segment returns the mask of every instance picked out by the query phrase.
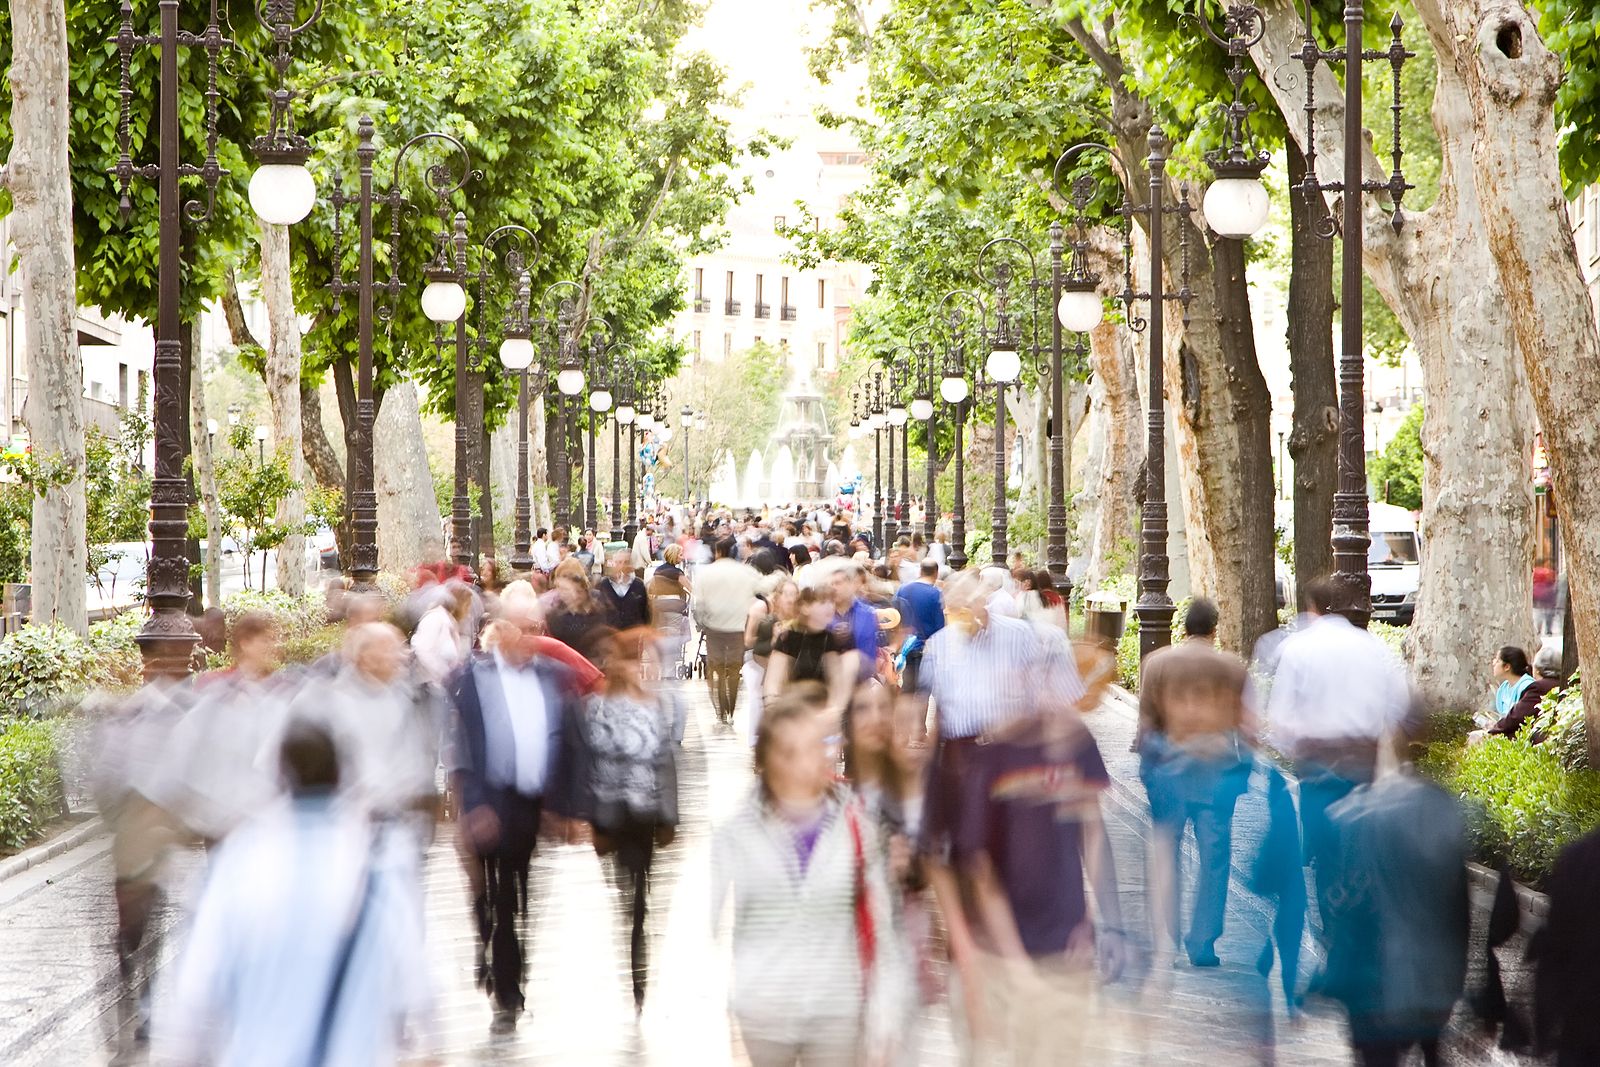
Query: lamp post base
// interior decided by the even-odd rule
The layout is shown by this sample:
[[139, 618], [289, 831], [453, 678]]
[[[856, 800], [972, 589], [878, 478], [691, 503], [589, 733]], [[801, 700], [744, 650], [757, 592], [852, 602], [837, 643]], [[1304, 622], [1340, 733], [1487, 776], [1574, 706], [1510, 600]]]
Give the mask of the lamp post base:
[[1148, 602], [1142, 601], [1136, 605], [1135, 612], [1139, 620], [1140, 663], [1152, 652], [1170, 646], [1172, 621], [1175, 614], [1175, 606], [1170, 597], [1163, 596], [1159, 601]]

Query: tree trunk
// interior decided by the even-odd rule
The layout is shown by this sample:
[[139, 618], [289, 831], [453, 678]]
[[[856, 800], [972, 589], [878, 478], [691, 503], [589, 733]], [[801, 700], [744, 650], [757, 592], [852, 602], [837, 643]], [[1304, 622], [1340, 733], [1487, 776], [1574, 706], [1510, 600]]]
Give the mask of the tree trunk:
[[[1476, 124], [1470, 147], [1489, 242], [1526, 370], [1562, 508], [1562, 532], [1579, 663], [1585, 674], [1600, 677], [1600, 499], [1593, 489], [1600, 479], [1600, 342], [1568, 218], [1559, 172], [1553, 106], [1562, 78], [1561, 60], [1539, 38], [1533, 18], [1522, 5], [1504, 0], [1457, 0], [1447, 6], [1424, 0], [1417, 7], [1437, 45], [1463, 80]], [[1600, 700], [1586, 708], [1590, 762], [1600, 766]], [[1526, 462], [1515, 471], [1527, 479]]]
[[1317, 231], [1327, 217], [1327, 204], [1321, 197], [1307, 197], [1293, 191], [1305, 177], [1306, 160], [1298, 144], [1291, 138], [1287, 143], [1291, 214], [1291, 269], [1288, 287], [1288, 344], [1293, 394], [1293, 420], [1287, 448], [1293, 460], [1294, 575], [1298, 586], [1333, 573], [1331, 514], [1337, 483], [1339, 414], [1333, 338], [1334, 292], [1333, 288], [1334, 244]]
[[474, 389], [477, 400], [470, 405], [469, 460], [470, 480], [477, 487], [476, 504], [477, 542], [482, 559], [494, 559], [495, 553], [494, 514], [494, 493], [490, 462], [491, 446], [490, 435], [484, 424], [483, 411], [482, 373], [474, 375], [478, 380]]
[[276, 576], [279, 589], [295, 597], [306, 591], [305, 538], [299, 531], [305, 523], [304, 465], [302, 445], [301, 376], [301, 334], [295, 310], [290, 274], [290, 237], [288, 227], [260, 223], [260, 285], [269, 320], [269, 343], [266, 350], [265, 369], [269, 404], [273, 421], [273, 441], [278, 458], [287, 463], [294, 486], [279, 503], [275, 520], [279, 526], [295, 530], [277, 548]]
[[[1176, 293], [1186, 258], [1193, 296], [1185, 323], [1174, 305], [1169, 309], [1163, 375], [1182, 491], [1188, 562], [1194, 591], [1215, 598], [1224, 608], [1217, 635], [1223, 648], [1247, 655], [1257, 637], [1275, 627], [1272, 516], [1264, 502], [1274, 499], [1271, 474], [1270, 399], [1256, 359], [1242, 242], [1221, 239], [1209, 247], [1194, 218], [1157, 213], [1164, 228], [1168, 293]], [[1141, 229], [1150, 225], [1147, 159], [1153, 115], [1148, 102], [1126, 88], [1124, 67], [1114, 42], [1073, 19], [1066, 28], [1104, 72], [1113, 99], [1108, 120], [1126, 189]], [[1190, 252], [1185, 256], [1179, 239], [1185, 229]], [[1168, 200], [1176, 199], [1176, 183], [1169, 178]]]
[[[1461, 73], [1447, 51], [1439, 62], [1431, 117], [1442, 147], [1438, 201], [1421, 212], [1407, 210], [1398, 233], [1377, 195], [1364, 200], [1363, 261], [1366, 272], [1407, 331], [1421, 360], [1429, 409], [1424, 419], [1423, 558], [1415, 621], [1407, 640], [1415, 684], [1427, 705], [1446, 708], [1475, 708], [1484, 696], [1483, 666], [1505, 642], [1524, 643], [1532, 634], [1532, 558], [1531, 409], [1526, 378], [1504, 311], [1509, 300], [1485, 235], [1486, 222], [1473, 175], [1473, 143], [1479, 131]], [[1305, 148], [1304, 79], [1273, 78], [1270, 73], [1297, 62], [1303, 34], [1303, 17], [1287, 0], [1262, 0], [1267, 29], [1251, 52], [1293, 135]], [[1325, 64], [1317, 71], [1317, 171], [1324, 182], [1343, 178], [1343, 90]], [[1370, 181], [1388, 177], [1368, 147], [1363, 170]], [[1437, 45], [1442, 32], [1430, 29]]]
[[425, 449], [416, 387], [409, 382], [402, 382], [387, 390], [374, 422], [374, 438], [386, 444], [375, 453], [374, 480], [378, 512], [377, 546], [380, 571], [405, 573], [423, 563], [437, 562], [446, 555], [442, 523]]
[[1094, 507], [1083, 514], [1089, 525], [1087, 560], [1081, 585], [1088, 592], [1096, 591], [1104, 579], [1137, 565], [1138, 502], [1135, 493], [1143, 466], [1145, 450], [1145, 422], [1139, 394], [1137, 366], [1132, 346], [1125, 338], [1123, 324], [1107, 318], [1090, 335], [1090, 357], [1101, 403], [1103, 457], [1093, 475], [1093, 485], [1086, 469], [1085, 494], [1093, 494]]
[[542, 396], [529, 396], [529, 471], [531, 524], [534, 531], [541, 528], [549, 529], [553, 525], [551, 495], [553, 482], [548, 473], [547, 450], [547, 424], [545, 407]]
[[70, 112], [66, 19], [63, 0], [12, 0], [12, 148], [4, 171], [13, 204], [12, 241], [20, 263], [21, 284], [29, 320], [23, 356], [30, 384], [24, 412], [35, 458], [72, 473], [66, 484], [52, 484], [33, 496], [31, 550], [32, 622], [58, 622], [81, 634], [87, 632], [87, 565], [82, 357], [77, 341], [71, 181], [68, 159]]
[[202, 375], [191, 375], [189, 397], [190, 433], [193, 443], [193, 470], [206, 528], [206, 544], [203, 561], [205, 600], [208, 607], [221, 609], [222, 605], [222, 549], [223, 533], [221, 507], [218, 495], [212, 439], [208, 426], [207, 408]]

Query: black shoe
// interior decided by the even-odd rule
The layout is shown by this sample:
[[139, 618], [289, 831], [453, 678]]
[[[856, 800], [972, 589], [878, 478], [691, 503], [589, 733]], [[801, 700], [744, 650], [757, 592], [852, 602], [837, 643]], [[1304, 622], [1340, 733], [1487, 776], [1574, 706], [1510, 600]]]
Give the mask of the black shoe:
[[1220, 960], [1212, 946], [1206, 946], [1198, 951], [1192, 950], [1188, 952], [1188, 957], [1192, 966], [1199, 968], [1216, 967], [1220, 965]]
[[501, 1009], [495, 1010], [490, 1029], [490, 1034], [498, 1036], [510, 1035], [515, 1032], [518, 1023], [519, 1011], [515, 1009]]

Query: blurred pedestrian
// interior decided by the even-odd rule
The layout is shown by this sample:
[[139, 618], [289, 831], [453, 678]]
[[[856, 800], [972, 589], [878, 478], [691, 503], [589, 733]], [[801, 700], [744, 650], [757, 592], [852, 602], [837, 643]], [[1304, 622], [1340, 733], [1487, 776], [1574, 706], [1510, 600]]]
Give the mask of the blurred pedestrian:
[[558, 566], [553, 583], [554, 603], [547, 607], [545, 626], [550, 635], [586, 657], [590, 653], [590, 638], [597, 629], [607, 624], [607, 617], [603, 606], [580, 566], [563, 565]]
[[1438, 1067], [1440, 1037], [1464, 988], [1471, 920], [1467, 874], [1467, 830], [1457, 799], [1408, 769], [1384, 774], [1375, 784], [1360, 786], [1327, 812], [1336, 827], [1339, 853], [1338, 880], [1329, 898], [1329, 949], [1323, 991], [1347, 1007], [1351, 1044], [1361, 1067], [1400, 1067], [1419, 1046], [1425, 1067]]
[[717, 827], [712, 841], [712, 922], [718, 924], [728, 897], [733, 898], [731, 1007], [752, 1067], [838, 1067], [882, 1061], [891, 1050], [905, 989], [899, 947], [891, 931], [888, 879], [874, 825], [833, 777], [838, 745], [829, 743], [821, 689], [813, 684], [767, 705], [755, 750], [758, 784], [729, 819]]
[[1401, 727], [1410, 713], [1410, 696], [1402, 666], [1378, 637], [1357, 627], [1332, 609], [1338, 589], [1330, 579], [1316, 579], [1302, 588], [1311, 620], [1283, 640], [1277, 651], [1277, 666], [1266, 711], [1268, 737], [1275, 748], [1292, 760], [1299, 783], [1301, 830], [1307, 860], [1316, 870], [1316, 893], [1319, 909], [1326, 925], [1331, 887], [1339, 882], [1337, 834], [1326, 812], [1358, 785], [1373, 781], [1379, 741]]
[[763, 691], [768, 701], [779, 696], [791, 685], [808, 682], [821, 683], [825, 688], [828, 709], [835, 718], [842, 715], [857, 677], [854, 664], [858, 654], [835, 625], [836, 600], [830, 592], [814, 586], [798, 591], [794, 621], [774, 637], [763, 681]]
[[496, 1003], [492, 1031], [503, 1034], [514, 1030], [525, 1003], [522, 986], [526, 961], [517, 919], [528, 908], [528, 874], [542, 820], [548, 812], [559, 818], [570, 817], [576, 808], [576, 784], [581, 778], [583, 744], [578, 696], [569, 669], [535, 652], [542, 627], [526, 606], [508, 597], [502, 613], [485, 634], [486, 653], [473, 657], [451, 680], [449, 691], [456, 718], [449, 770], [459, 812], [459, 841], [474, 870], [474, 908], [480, 939], [478, 977]]
[[[1140, 776], [1147, 791], [1155, 833], [1151, 845], [1153, 943], [1159, 946], [1169, 936], [1173, 947], [1182, 945], [1192, 966], [1218, 966], [1215, 944], [1223, 932], [1231, 858], [1232, 822], [1235, 804], [1247, 788], [1253, 764], [1250, 727], [1244, 702], [1245, 664], [1214, 647], [1218, 610], [1207, 598], [1194, 598], [1184, 615], [1184, 641], [1151, 654], [1143, 664], [1140, 690]], [[1187, 937], [1181, 937], [1182, 833], [1192, 823], [1199, 861], [1193, 913]]]
[[720, 723], [731, 724], [737, 704], [739, 683], [744, 653], [744, 632], [747, 613], [755, 596], [760, 576], [754, 569], [735, 559], [736, 543], [730, 536], [715, 542], [715, 559], [695, 575], [695, 595], [692, 602], [692, 615], [705, 640], [707, 681], [714, 710]]
[[297, 722], [282, 740], [282, 770], [291, 798], [246, 824], [215, 850], [180, 954], [163, 984], [154, 1031], [153, 1061], [181, 1065], [356, 1064], [393, 1063], [427, 1053], [424, 1035], [433, 1029], [421, 915], [411, 903], [407, 872], [387, 865], [363, 814], [332, 799], [341, 782], [341, 763], [333, 736], [318, 726]]
[[611, 553], [608, 563], [609, 576], [598, 584], [597, 593], [609, 626], [619, 632], [652, 625], [650, 603], [645, 584], [634, 572], [632, 557], [626, 548], [620, 548]]
[[434, 603], [424, 611], [410, 640], [412, 651], [425, 676], [434, 683], [441, 684], [465, 659], [471, 648], [471, 636], [468, 632], [468, 620], [472, 606], [472, 593], [465, 583], [453, 581], [436, 588]]
[[1544, 925], [1535, 936], [1530, 950], [1536, 962], [1535, 989], [1535, 1026], [1538, 1049], [1555, 1053], [1557, 1067], [1587, 1067], [1600, 1062], [1600, 1015], [1594, 1008], [1600, 1001], [1600, 925], [1594, 918], [1595, 901], [1600, 900], [1600, 830], [1595, 830], [1562, 849], [1544, 886], [1550, 907]]
[[633, 996], [637, 1011], [643, 1008], [647, 974], [647, 902], [650, 873], [656, 848], [672, 843], [678, 822], [677, 749], [670, 710], [641, 681], [641, 659], [653, 635], [647, 628], [623, 633], [600, 632], [595, 644], [596, 664], [604, 674], [602, 691], [584, 701], [583, 730], [587, 760], [585, 780], [581, 788], [578, 816], [592, 824], [595, 850], [607, 860], [607, 869], [629, 922]]

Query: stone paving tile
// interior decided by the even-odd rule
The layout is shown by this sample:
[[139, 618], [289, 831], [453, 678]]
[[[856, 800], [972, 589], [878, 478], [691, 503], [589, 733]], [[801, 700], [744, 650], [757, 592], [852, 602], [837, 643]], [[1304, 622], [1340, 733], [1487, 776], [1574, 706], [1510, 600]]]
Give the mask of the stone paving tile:
[[[544, 848], [533, 875], [542, 905], [530, 919], [529, 1015], [511, 1038], [489, 1037], [490, 1005], [472, 983], [473, 935], [464, 879], [446, 836], [436, 843], [425, 872], [430, 951], [439, 1003], [433, 1036], [445, 1062], [455, 1064], [740, 1064], [745, 1062], [726, 1014], [727, 950], [711, 933], [707, 906], [709, 830], [749, 786], [749, 751], [742, 729], [717, 726], [700, 683], [689, 683], [693, 714], [682, 777], [684, 823], [676, 844], [662, 856], [652, 894], [652, 983], [643, 1015], [636, 1020], [627, 988], [625, 938], [600, 861], [587, 845]], [[0, 883], [0, 1064], [105, 1064], [130, 1032], [128, 1005], [119, 1002], [115, 983], [109, 870], [103, 843], [78, 850], [22, 892]], [[1341, 1016], [1331, 1005], [1316, 1004], [1291, 1024], [1279, 994], [1251, 965], [1270, 925], [1270, 912], [1236, 885], [1230, 896], [1227, 932], [1218, 947], [1224, 966], [1204, 971], [1183, 967], [1152, 977], [1147, 962], [1103, 997], [1117, 1024], [1095, 1038], [1122, 1043], [1090, 1053], [1085, 1062], [1100, 1064], [1349, 1064]], [[1116, 783], [1105, 804], [1128, 926], [1146, 948], [1143, 856], [1148, 824], [1130, 744], [1133, 720], [1121, 706], [1109, 706], [1088, 717]], [[941, 1005], [927, 1013], [918, 1064], [956, 1063], [947, 1011]], [[1235, 864], [1265, 828], [1264, 801], [1256, 790], [1241, 803], [1235, 833]], [[173, 897], [180, 903], [198, 858], [183, 854], [173, 866]], [[1453, 1053], [1451, 1063], [1516, 1063], [1504, 1055], [1471, 1048]], [[157, 969], [174, 951], [170, 939], [151, 954], [150, 966]], [[176, 903], [161, 918], [163, 930], [172, 924]]]

